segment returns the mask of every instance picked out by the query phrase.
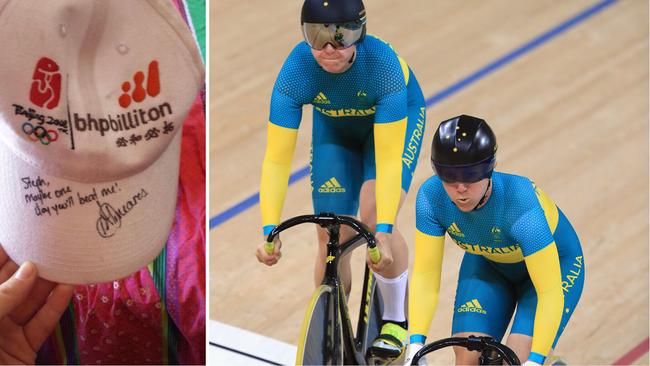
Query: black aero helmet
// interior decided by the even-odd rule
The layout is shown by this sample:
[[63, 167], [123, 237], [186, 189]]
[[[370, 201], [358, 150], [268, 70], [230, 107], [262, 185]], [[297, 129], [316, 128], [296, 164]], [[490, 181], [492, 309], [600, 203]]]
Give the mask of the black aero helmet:
[[463, 115], [441, 122], [435, 133], [432, 144], [432, 153], [431, 158], [433, 167], [440, 179], [446, 182], [462, 182], [469, 183], [476, 182], [482, 179], [491, 177], [496, 161], [497, 144], [495, 135], [485, 120], [467, 115]]
[[365, 16], [365, 8], [362, 0], [305, 0], [301, 12], [301, 24], [308, 23], [317, 23], [340, 24], [359, 20]]
[[311, 47], [319, 50], [325, 47], [329, 43], [334, 47], [339, 49], [349, 47], [362, 40], [366, 32], [366, 25], [365, 8], [362, 0], [305, 0], [302, 7], [301, 16], [301, 22], [303, 33], [305, 40]]

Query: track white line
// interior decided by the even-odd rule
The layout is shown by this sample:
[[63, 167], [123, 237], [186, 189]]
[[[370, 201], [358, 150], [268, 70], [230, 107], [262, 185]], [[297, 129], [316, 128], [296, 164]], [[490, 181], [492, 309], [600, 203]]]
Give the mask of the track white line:
[[274, 364], [291, 365], [295, 364], [296, 346], [249, 331], [226, 324], [218, 321], [210, 320], [208, 334], [207, 365], [269, 365]]

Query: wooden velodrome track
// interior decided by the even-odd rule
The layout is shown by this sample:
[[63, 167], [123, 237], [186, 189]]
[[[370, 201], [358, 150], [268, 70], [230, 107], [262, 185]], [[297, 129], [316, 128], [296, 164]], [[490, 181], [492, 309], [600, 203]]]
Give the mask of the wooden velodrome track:
[[[411, 247], [414, 233], [414, 197], [420, 184], [431, 175], [429, 143], [438, 121], [463, 113], [484, 117], [491, 124], [499, 139], [498, 170], [532, 177], [570, 218], [582, 241], [586, 265], [586, 282], [581, 301], [555, 351], [574, 364], [611, 364], [648, 338], [648, 1], [628, 0], [605, 4], [557, 31], [556, 37], [540, 39], [540, 46], [523, 49], [519, 57], [496, 65], [483, 77], [472, 78], [443, 95], [438, 93], [598, 3], [594, 0], [558, 1], [530, 1], [366, 0], [369, 32], [388, 40], [413, 69], [427, 98], [436, 97], [428, 111], [425, 138], [412, 188], [397, 220]], [[261, 242], [259, 204], [238, 204], [257, 193], [265, 144], [270, 94], [279, 69], [290, 50], [301, 38], [299, 23], [300, 0], [254, 1], [218, 0], [210, 3], [210, 234], [210, 318], [294, 344], [297, 340], [301, 323], [313, 286], [312, 274], [315, 251], [315, 229], [307, 227], [283, 235], [283, 259], [271, 269], [257, 262], [253, 250]], [[462, 251], [449, 241], [446, 246], [440, 303], [429, 334], [430, 341], [450, 334], [454, 290]], [[301, 178], [290, 186], [282, 218], [312, 212], [308, 178]], [[298, 171], [308, 165], [312, 107], [305, 108], [292, 171]], [[356, 314], [363, 253], [357, 253], [353, 259], [355, 284], [350, 302]], [[451, 350], [429, 360], [443, 363], [453, 362]], [[648, 364], [648, 354], [642, 350], [636, 363]]]

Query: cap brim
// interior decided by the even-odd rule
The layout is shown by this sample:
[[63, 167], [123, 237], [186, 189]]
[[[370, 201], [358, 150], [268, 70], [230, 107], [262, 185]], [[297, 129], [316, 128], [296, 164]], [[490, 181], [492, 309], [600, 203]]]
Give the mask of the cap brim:
[[177, 194], [180, 148], [182, 131], [178, 131], [164, 152], [151, 166], [137, 174], [121, 180], [95, 183], [82, 183], [46, 175], [14, 154], [4, 143], [0, 143], [0, 165], [4, 168], [0, 178], [0, 244], [10, 258], [19, 264], [25, 261], [31, 261], [36, 265], [40, 277], [59, 283], [82, 284], [106, 282], [125, 277], [151, 262], [158, 255], [165, 244], [173, 221]]

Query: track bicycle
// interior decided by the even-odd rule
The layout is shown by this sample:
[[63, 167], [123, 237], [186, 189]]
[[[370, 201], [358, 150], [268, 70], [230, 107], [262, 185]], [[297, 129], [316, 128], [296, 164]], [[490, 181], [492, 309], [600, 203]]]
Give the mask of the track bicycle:
[[520, 361], [515, 353], [510, 348], [491, 337], [483, 336], [470, 336], [466, 337], [452, 337], [443, 339], [427, 344], [415, 354], [410, 365], [418, 365], [418, 361], [427, 354], [440, 349], [452, 346], [458, 346], [463, 347], [471, 351], [477, 351], [481, 352], [479, 359], [479, 365], [502, 365], [504, 362], [508, 365], [521, 365]]
[[[373, 274], [366, 264], [365, 268], [359, 315], [355, 333], [351, 322], [344, 288], [341, 283], [339, 269], [339, 259], [353, 250], [367, 243], [372, 262], [378, 262], [380, 257], [374, 236], [364, 224], [353, 218], [346, 216], [340, 216], [330, 213], [322, 213], [318, 215], [302, 215], [287, 220], [276, 227], [269, 233], [265, 247], [270, 254], [273, 250], [273, 240], [281, 232], [291, 227], [305, 223], [314, 223], [326, 229], [328, 234], [327, 252], [325, 273], [322, 283], [314, 292], [304, 318], [296, 358], [296, 365], [316, 365], [367, 364], [386, 363], [383, 359], [374, 356], [367, 350], [381, 330], [383, 305]], [[341, 225], [347, 226], [358, 232], [353, 238], [343, 243], [339, 243]]]

